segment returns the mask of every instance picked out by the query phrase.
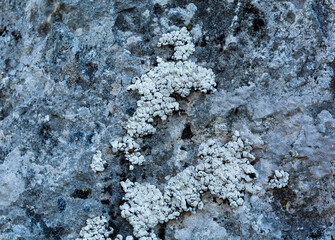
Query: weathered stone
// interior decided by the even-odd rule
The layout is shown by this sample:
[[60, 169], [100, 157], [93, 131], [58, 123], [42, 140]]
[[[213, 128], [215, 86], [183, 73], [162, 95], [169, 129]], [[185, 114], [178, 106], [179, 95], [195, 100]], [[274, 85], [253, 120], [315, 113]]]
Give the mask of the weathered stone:
[[[243, 206], [233, 210], [228, 203], [206, 193], [203, 197], [204, 207], [195, 214], [184, 213], [176, 220], [159, 225], [154, 231], [159, 238], [170, 239], [335, 239], [334, 223], [335, 205], [335, 106], [335, 4], [333, 0], [249, 1], [216, 0], [198, 1], [178, 0], [130, 1], [126, 0], [76, 1], [20, 1], [2, 0], [0, 7], [0, 239], [76, 239], [87, 219], [97, 216], [106, 216], [115, 234], [132, 235], [133, 231], [129, 223], [121, 217], [120, 207], [124, 202], [120, 181], [149, 183], [162, 190], [169, 179], [190, 166], [196, 166], [198, 149], [201, 143], [213, 138], [224, 143], [228, 142], [235, 130], [252, 143], [254, 159], [251, 163], [258, 173], [256, 181], [261, 190], [256, 194], [245, 193]], [[157, 133], [140, 139], [141, 153], [147, 158], [144, 166], [134, 166], [134, 171], [129, 171], [129, 164], [121, 153], [114, 154], [109, 141], [125, 135], [125, 125], [136, 109], [136, 103], [140, 96], [135, 92], [126, 91], [133, 78], [145, 74], [157, 65], [156, 56], [172, 61], [173, 50], [167, 46], [158, 49], [157, 43], [162, 34], [186, 27], [193, 37], [196, 51], [189, 58], [198, 65], [213, 70], [217, 85], [215, 93], [207, 94], [196, 92], [185, 98], [176, 95], [180, 110], [164, 121], [155, 118], [153, 124]], [[268, 183], [277, 169], [289, 173], [288, 185], [282, 188], [271, 188]], [[99, 150], [108, 165], [103, 172], [93, 172], [90, 166], [93, 156]]]

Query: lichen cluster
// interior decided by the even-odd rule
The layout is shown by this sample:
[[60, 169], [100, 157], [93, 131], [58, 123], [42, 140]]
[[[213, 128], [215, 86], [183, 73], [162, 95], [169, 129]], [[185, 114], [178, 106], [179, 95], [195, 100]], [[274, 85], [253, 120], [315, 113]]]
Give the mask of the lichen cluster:
[[[200, 145], [198, 157], [199, 164], [195, 166], [190, 166], [170, 179], [162, 192], [154, 185], [147, 183], [133, 183], [129, 179], [120, 183], [125, 193], [124, 198], [125, 202], [120, 208], [122, 217], [127, 219], [133, 227], [133, 233], [135, 237], [144, 240], [158, 239], [153, 230], [156, 225], [179, 217], [182, 212], [195, 211], [204, 207], [201, 197], [204, 192], [209, 192], [217, 198], [226, 199], [233, 208], [243, 205], [245, 192], [253, 193], [255, 189], [253, 181], [257, 174], [255, 170], [249, 161], [256, 158], [249, 152], [253, 149], [246, 139], [242, 140], [238, 132], [235, 132], [231, 141], [223, 146], [216, 141], [211, 139]], [[188, 97], [193, 89], [206, 93], [215, 91], [215, 77], [213, 71], [202, 67], [187, 59], [194, 51], [194, 46], [191, 37], [185, 27], [180, 30], [165, 34], [159, 40], [158, 47], [173, 45], [175, 50], [172, 57], [175, 61], [165, 61], [161, 58], [157, 58], [158, 65], [139, 78], [133, 78], [133, 84], [129, 86], [127, 90], [136, 91], [142, 96], [137, 103], [137, 108], [134, 114], [128, 121], [126, 125], [126, 135], [120, 140], [115, 140], [111, 142], [113, 152], [123, 151], [126, 158], [131, 164], [129, 170], [133, 170], [135, 164], [141, 165], [145, 160], [144, 156], [139, 152], [140, 147], [136, 139], [150, 134], [154, 134], [156, 130], [152, 124], [155, 117], [159, 117], [163, 121], [175, 111], [179, 111], [179, 104], [172, 94], [178, 94], [182, 97]], [[100, 166], [101, 161], [96, 161], [102, 157], [95, 156], [95, 165]]]
[[122, 216], [127, 219], [134, 229], [134, 236], [139, 238], [144, 237], [148, 237], [154, 239], [152, 229], [159, 223], [163, 223], [179, 217], [182, 212], [194, 212], [198, 209], [202, 209], [204, 204], [201, 199], [202, 193], [209, 192], [214, 196], [224, 200], [227, 199], [232, 207], [237, 207], [243, 205], [245, 192], [253, 193], [258, 190], [253, 181], [257, 175], [256, 171], [250, 163], [250, 161], [256, 159], [250, 152], [252, 149], [247, 140], [243, 140], [236, 131], [231, 140], [223, 146], [214, 140], [210, 140], [199, 147], [199, 164], [195, 166], [190, 166], [170, 179], [166, 185], [163, 193], [155, 186], [148, 183], [139, 184], [131, 182], [129, 179], [121, 184], [125, 193], [124, 199], [126, 202], [120, 207]]
[[124, 152], [127, 160], [131, 163], [130, 170], [132, 170], [135, 164], [141, 165], [145, 160], [144, 156], [139, 151], [139, 146], [136, 142], [136, 138], [142, 137], [150, 134], [154, 134], [156, 130], [152, 124], [155, 117], [159, 117], [163, 122], [175, 111], [179, 111], [179, 104], [172, 94], [178, 94], [183, 97], [189, 96], [192, 90], [197, 90], [205, 93], [215, 91], [215, 76], [212, 70], [201, 67], [191, 61], [186, 61], [190, 54], [194, 52], [194, 47], [189, 33], [185, 27], [180, 30], [165, 34], [160, 38], [158, 46], [173, 45], [175, 51], [173, 57], [176, 61], [164, 61], [160, 58], [157, 58], [158, 65], [147, 73], [138, 78], [133, 78], [133, 84], [128, 87], [128, 91], [136, 91], [142, 96], [137, 103], [137, 108], [134, 114], [128, 121], [126, 125], [127, 135], [120, 140], [115, 140], [111, 142], [112, 147], [114, 152], [120, 151]]

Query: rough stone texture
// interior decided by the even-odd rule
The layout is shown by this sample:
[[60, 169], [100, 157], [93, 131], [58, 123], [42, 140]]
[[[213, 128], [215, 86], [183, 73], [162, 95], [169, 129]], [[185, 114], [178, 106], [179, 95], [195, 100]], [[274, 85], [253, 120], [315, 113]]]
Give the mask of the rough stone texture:
[[[157, 236], [165, 239], [335, 239], [335, 106], [335, 0], [248, 1], [218, 0], [197, 1], [177, 0], [118, 0], [82, 1], [30, 0], [24, 1], [1, 0], [0, 10], [0, 239], [75, 239], [88, 218], [101, 215], [107, 216], [115, 234], [132, 235], [132, 228], [120, 215], [123, 193], [119, 182], [127, 180], [152, 183], [162, 190], [168, 176], [173, 176], [187, 167], [196, 164], [196, 156], [200, 143], [214, 137], [225, 143], [230, 139], [233, 131], [237, 130], [252, 142], [256, 159], [252, 164], [258, 172], [258, 182], [263, 189], [256, 195], [246, 195], [244, 205], [236, 210], [209, 195], [204, 197], [205, 206], [195, 214], [185, 213], [178, 219], [156, 228]], [[196, 49], [191, 59], [201, 66], [212, 69], [216, 75], [217, 92], [213, 94], [192, 93], [189, 97], [179, 99], [181, 110], [163, 122], [155, 120], [156, 135], [144, 137], [141, 146], [147, 161], [144, 166], [138, 166], [132, 171], [122, 155], [113, 155], [109, 141], [125, 134], [123, 126], [134, 112], [139, 96], [134, 92], [125, 92], [132, 78], [143, 74], [155, 66], [157, 56], [173, 56], [170, 48], [156, 48], [159, 36], [184, 26], [194, 35]], [[271, 189], [267, 183], [277, 169], [290, 173], [288, 185], [280, 189]], [[99, 150], [108, 164], [104, 172], [94, 173], [90, 167], [92, 156]], [[195, 12], [188, 6], [191, 2], [198, 8]]]

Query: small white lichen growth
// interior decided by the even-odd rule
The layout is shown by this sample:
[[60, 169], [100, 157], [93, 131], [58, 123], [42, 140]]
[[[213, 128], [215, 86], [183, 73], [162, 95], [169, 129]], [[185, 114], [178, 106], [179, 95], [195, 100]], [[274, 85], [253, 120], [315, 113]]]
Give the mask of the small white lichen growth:
[[163, 46], [170, 45], [174, 46], [174, 55], [171, 57], [175, 60], [181, 60], [185, 61], [195, 50], [194, 45], [192, 41], [192, 39], [189, 33], [185, 27], [181, 29], [182, 30], [170, 32], [172, 33], [163, 34], [161, 38], [160, 38], [157, 46], [159, 47]]
[[123, 240], [123, 236], [119, 234], [117, 234], [114, 240]]
[[90, 218], [86, 220], [86, 226], [81, 229], [80, 233], [80, 237], [82, 238], [78, 238], [75, 240], [113, 240], [108, 236], [113, 233], [113, 228], [109, 228], [107, 219], [103, 216], [97, 216], [99, 217]]
[[149, 236], [153, 238], [155, 237], [154, 233], [149, 234], [149, 230], [155, 227], [159, 223], [165, 222], [166, 215], [169, 213], [169, 208], [167, 207], [162, 194], [161, 191], [154, 186], [150, 184], [146, 183], [142, 184], [136, 183], [132, 183], [129, 179], [125, 182], [121, 182], [121, 185], [125, 193], [124, 199], [128, 201], [127, 204], [120, 206], [121, 212], [121, 217], [128, 219], [129, 223], [133, 226], [134, 236], [140, 238], [140, 237]]
[[[140, 165], [145, 161], [144, 157], [139, 151], [139, 144], [136, 143], [133, 138], [126, 135], [127, 136], [123, 137], [122, 141], [118, 141], [116, 140], [112, 142], [111, 141], [112, 150], [114, 153], [118, 151], [120, 151], [125, 152], [125, 156], [126, 160], [127, 160], [133, 164], [137, 164]], [[131, 169], [129, 170], [132, 170], [132, 165], [130, 167]]]
[[272, 189], [277, 188], [282, 188], [286, 186], [287, 186], [289, 178], [289, 173], [286, 172], [282, 170], [275, 170], [274, 174], [272, 179], [270, 179], [269, 184], [269, 185]]
[[[133, 78], [133, 84], [128, 87], [128, 90], [137, 91], [142, 96], [137, 103], [137, 108], [134, 114], [128, 121], [126, 125], [127, 134], [122, 141], [114, 141], [111, 143], [114, 152], [121, 151], [125, 153], [125, 157], [131, 164], [141, 164], [146, 160], [144, 158], [138, 150], [139, 146], [135, 141], [136, 138], [142, 137], [150, 134], [154, 134], [156, 130], [152, 124], [156, 116], [164, 121], [175, 111], [179, 111], [179, 104], [175, 98], [171, 96], [174, 92], [184, 97], [190, 96], [191, 90], [197, 90], [206, 93], [210, 91], [214, 92], [216, 84], [215, 81], [215, 76], [212, 70], [201, 67], [190, 61], [186, 61], [190, 54], [194, 53], [194, 47], [191, 36], [185, 27], [180, 30], [163, 35], [159, 41], [158, 46], [173, 45], [175, 50], [173, 57], [177, 62], [164, 62], [161, 58], [157, 58], [158, 65], [147, 73], [138, 78]], [[132, 165], [129, 168], [133, 169]]]
[[101, 151], [97, 151], [94, 155], [92, 159], [92, 164], [91, 162], [90, 166], [94, 172], [100, 172], [104, 171], [106, 163], [107, 163], [106, 161], [102, 159], [102, 155]]
[[[118, 234], [114, 240], [123, 240], [124, 238], [123, 237], [122, 235]], [[133, 236], [127, 236], [125, 239], [126, 240], [134, 240]]]
[[223, 146], [211, 139], [206, 143], [200, 145], [199, 152], [199, 164], [187, 168], [170, 179], [164, 189], [164, 194], [155, 186], [148, 183], [133, 183], [129, 180], [120, 183], [125, 193], [124, 199], [127, 202], [121, 206], [121, 216], [127, 219], [134, 229], [134, 236], [139, 238], [142, 237], [148, 237], [153, 234], [152, 229], [159, 223], [167, 222], [172, 219], [176, 219], [182, 212], [193, 211], [203, 208], [203, 203], [201, 199], [201, 194], [208, 191], [216, 197], [223, 199], [227, 199], [232, 207], [237, 207], [243, 205], [245, 192], [254, 193], [256, 189], [253, 180], [257, 175], [256, 171], [248, 160], [253, 160], [256, 158], [250, 152], [252, 149], [247, 140], [243, 141], [236, 131], [232, 140]]
[[201, 145], [199, 155], [202, 161], [196, 168], [199, 176], [201, 184], [204, 184], [212, 194], [222, 199], [227, 199], [232, 207], [242, 206], [244, 200], [244, 193], [245, 191], [253, 193], [254, 189], [254, 185], [252, 181], [257, 175], [256, 171], [249, 161], [256, 158], [250, 153], [252, 148], [247, 139], [243, 141], [238, 132], [234, 132], [233, 139], [222, 147], [217, 143], [211, 140]]

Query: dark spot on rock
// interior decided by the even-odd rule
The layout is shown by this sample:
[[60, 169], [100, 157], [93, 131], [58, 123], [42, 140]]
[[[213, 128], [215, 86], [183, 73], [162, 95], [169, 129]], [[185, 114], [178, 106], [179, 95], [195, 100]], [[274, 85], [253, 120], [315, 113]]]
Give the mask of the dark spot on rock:
[[60, 196], [59, 198], [58, 196], [57, 202], [56, 204], [59, 211], [61, 212], [65, 211], [67, 204], [66, 198], [62, 196]]
[[110, 213], [111, 219], [116, 220], [117, 219], [117, 215], [113, 215], [115, 214], [111, 215]]
[[254, 173], [247, 174], [251, 177], [249, 178], [255, 178], [256, 176], [256, 174], [255, 173]]
[[333, 61], [333, 62], [329, 64], [332, 68], [334, 72], [332, 77], [331, 78], [330, 85], [330, 89], [334, 99], [335, 97], [335, 61]]
[[161, 15], [163, 13], [163, 9], [161, 7], [157, 2], [154, 6], [154, 9], [153, 10], [155, 15]]
[[101, 132], [103, 128], [103, 124], [100, 122], [99, 121], [95, 121], [95, 126], [96, 126], [95, 130], [98, 134], [101, 133]]
[[118, 29], [122, 31], [126, 31], [130, 29], [130, 26], [128, 22], [123, 15], [124, 14], [119, 14], [115, 21], [115, 25]]
[[5, 158], [8, 154], [10, 151], [7, 149], [3, 147], [0, 147], [0, 164], [2, 164], [4, 162]]
[[187, 150], [185, 146], [181, 146], [180, 150], [186, 151]]
[[319, 238], [323, 236], [321, 235], [323, 235], [321, 230], [315, 230], [317, 231], [313, 231], [310, 235], [311, 238]]
[[285, 20], [292, 24], [293, 23], [294, 23], [296, 17], [294, 13], [291, 11], [289, 11], [286, 16]]
[[110, 203], [109, 199], [103, 199], [102, 198], [101, 203], [104, 204], [108, 205]]
[[6, 35], [7, 31], [8, 33], [6, 26], [2, 27], [1, 25], [0, 28], [0, 36], [2, 36]]
[[68, 9], [67, 5], [64, 3], [60, 3], [59, 8], [61, 10], [65, 12], [66, 13], [70, 12]]
[[148, 41], [149, 43], [151, 38], [149, 36], [145, 36], [143, 39], [143, 41], [148, 43]]
[[191, 204], [190, 204], [188, 200], [186, 200], [186, 207], [189, 208], [193, 208]]
[[75, 198], [86, 199], [87, 199], [91, 192], [91, 190], [89, 189], [84, 188], [82, 189], [75, 189], [75, 190], [71, 195], [71, 197]]
[[[12, 64], [11, 65], [11, 60], [12, 59], [8, 58], [4, 61], [5, 65], [5, 69], [6, 69], [10, 68]], [[3, 95], [2, 93], [1, 95]]]
[[142, 180], [146, 180], [146, 176], [147, 178], [145, 171], [144, 171], [141, 176]]
[[93, 144], [93, 138], [95, 134], [96, 133], [90, 133], [87, 137], [87, 143], [89, 144]]
[[182, 133], [182, 134], [181, 138], [184, 139], [191, 139], [193, 136], [193, 134], [191, 130], [191, 126], [190, 124], [186, 124], [186, 125]]
[[257, 18], [253, 20], [253, 29], [254, 31], [258, 31], [265, 26], [265, 24], [263, 20], [259, 18]]
[[15, 41], [19, 41], [22, 37], [21, 33], [17, 31], [13, 31], [12, 33], [11, 31], [12, 36], [14, 37]]
[[[117, 231], [115, 231], [116, 229], [120, 229], [120, 228], [119, 224], [116, 223], [112, 221], [109, 221], [108, 224], [108, 228], [112, 229], [110, 228], [113, 228], [114, 229], [113, 233], [108, 236], [110, 238], [115, 239], [113, 238], [117, 235]], [[113, 215], [108, 214], [111, 216], [111, 219], [116, 220], [117, 217]]]
[[158, 238], [164, 240], [165, 240], [166, 225], [166, 223], [165, 223], [161, 225], [158, 231]]
[[[226, 197], [226, 199], [223, 199], [222, 204], [226, 205], [230, 205], [229, 201]], [[215, 200], [216, 202], [216, 199]]]
[[126, 111], [126, 112], [129, 116], [133, 116], [136, 110], [134, 107], [129, 107]]
[[98, 69], [98, 65], [94, 63], [90, 62], [86, 64], [86, 72], [90, 79], [91, 77], [91, 79], [94, 78], [95, 74], [96, 73]]
[[179, 102], [179, 101], [183, 100], [183, 98], [180, 94], [176, 93], [173, 93], [169, 96], [175, 99]]
[[281, 208], [285, 205], [285, 207], [289, 199], [291, 202], [294, 201], [297, 197], [297, 196], [295, 192], [288, 188], [283, 188], [279, 189], [275, 188], [274, 190], [273, 188], [273, 193], [274, 199], [278, 200], [277, 201], [277, 205], [278, 203]]
[[48, 34], [51, 29], [51, 24], [48, 22], [44, 22], [44, 23], [40, 25], [38, 29], [38, 33], [39, 35], [44, 37]]
[[206, 47], [207, 45], [206, 37], [204, 36], [203, 35], [200, 45], [200, 47]]
[[288, 199], [283, 199], [279, 201], [281, 202], [280, 203], [283, 208], [283, 209], [287, 209], [286, 208], [288, 202]]
[[157, 59], [155, 57], [152, 62], [152, 66], [155, 67], [159, 66], [158, 65]]
[[221, 44], [222, 46], [225, 45], [225, 34], [223, 33], [217, 38], [217, 42]]
[[241, 32], [241, 27], [239, 26], [235, 28], [233, 32], [233, 36], [235, 36], [239, 33]]
[[108, 185], [110, 186], [104, 187], [104, 192], [103, 190], [104, 193], [108, 192], [112, 197], [113, 193], [113, 190], [112, 185]]
[[41, 129], [40, 130], [40, 134], [42, 137], [44, 141], [45, 141], [51, 138], [52, 137], [51, 133], [51, 129], [50, 126], [46, 125], [42, 125]]
[[256, 160], [254, 160], [249, 163], [254, 166], [258, 161]]

